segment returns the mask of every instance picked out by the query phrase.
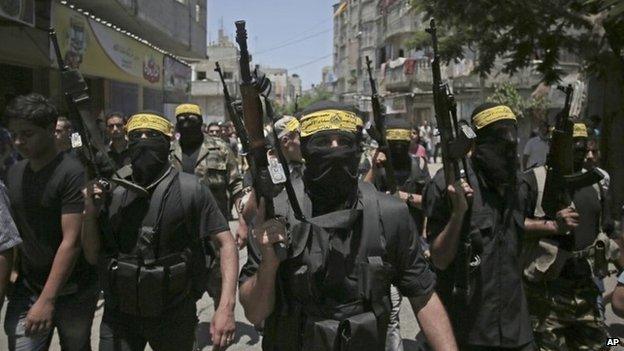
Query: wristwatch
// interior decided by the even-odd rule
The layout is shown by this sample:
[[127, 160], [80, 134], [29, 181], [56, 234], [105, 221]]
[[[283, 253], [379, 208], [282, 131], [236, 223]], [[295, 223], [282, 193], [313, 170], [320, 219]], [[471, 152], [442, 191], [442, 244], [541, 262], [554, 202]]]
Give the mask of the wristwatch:
[[413, 203], [414, 198], [413, 194], [410, 193], [407, 198], [406, 201], [407, 204], [410, 205]]

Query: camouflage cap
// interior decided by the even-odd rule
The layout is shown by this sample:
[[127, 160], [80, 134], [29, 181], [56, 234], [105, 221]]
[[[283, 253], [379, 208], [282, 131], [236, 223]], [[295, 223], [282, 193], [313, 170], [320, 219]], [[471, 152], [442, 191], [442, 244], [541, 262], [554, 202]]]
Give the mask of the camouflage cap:
[[294, 132], [300, 133], [300, 123], [295, 117], [291, 116], [284, 116], [278, 120], [274, 124], [274, 129], [279, 139], [289, 133]]

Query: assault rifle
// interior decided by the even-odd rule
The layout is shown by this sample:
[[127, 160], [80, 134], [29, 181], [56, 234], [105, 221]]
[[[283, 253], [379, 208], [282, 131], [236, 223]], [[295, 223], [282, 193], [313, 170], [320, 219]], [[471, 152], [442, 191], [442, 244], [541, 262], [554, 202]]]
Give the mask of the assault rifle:
[[246, 155], [249, 149], [249, 138], [245, 129], [243, 121], [240, 115], [238, 114], [233, 105], [233, 101], [229, 93], [227, 85], [225, 81], [224, 76], [218, 61], [215, 63], [215, 67], [214, 71], [218, 73], [223, 86], [224, 98], [229, 118], [233, 122], [237, 135], [241, 142], [242, 147], [241, 154]]
[[368, 75], [371, 88], [371, 99], [372, 111], [374, 122], [374, 129], [373, 127], [368, 131], [370, 136], [377, 142], [381, 151], [385, 153], [386, 159], [384, 163], [384, 167], [386, 178], [387, 190], [392, 194], [396, 193], [397, 189], [397, 185], [392, 162], [385, 131], [385, 116], [382, 111], [377, 90], [376, 83], [373, 77], [371, 67], [371, 61], [368, 56], [365, 56]]
[[[443, 167], [446, 185], [453, 185], [458, 179], [463, 179], [468, 182], [467, 170], [468, 168], [466, 156], [471, 146], [471, 142], [476, 136], [473, 130], [466, 124], [460, 123], [457, 116], [455, 99], [447, 83], [443, 83], [441, 76], [440, 58], [438, 50], [438, 44], [437, 29], [433, 18], [430, 23], [430, 28], [425, 30], [431, 35], [434, 59], [431, 64], [433, 77], [433, 93], [436, 122], [440, 135], [442, 153]], [[472, 294], [470, 283], [470, 268], [479, 264], [479, 258], [474, 253], [469, 227], [470, 223], [470, 215], [465, 215], [461, 230], [461, 244], [458, 248], [457, 257], [460, 263], [455, 267], [455, 280], [453, 290], [453, 296], [466, 303]]]
[[547, 218], [555, 218], [558, 211], [570, 206], [572, 203], [572, 193], [576, 190], [599, 182], [603, 177], [602, 173], [595, 168], [586, 172], [574, 173], [573, 164], [573, 123], [570, 119], [570, 107], [574, 90], [570, 84], [566, 87], [558, 86], [558, 90], [564, 92], [566, 96], [564, 107], [556, 116], [555, 127], [553, 131], [546, 163], [546, 178], [542, 203], [542, 207]]
[[295, 99], [294, 106], [294, 110], [293, 114], [296, 114], [298, 112], [299, 108], [298, 101], [300, 97], [299, 94], [296, 94]]
[[95, 161], [97, 150], [91, 141], [92, 139], [84, 118], [79, 110], [79, 106], [84, 106], [90, 99], [87, 85], [83, 77], [77, 70], [69, 68], [64, 62], [60, 49], [56, 33], [52, 28], [49, 33], [50, 39], [54, 48], [61, 75], [61, 85], [69, 113], [68, 117], [75, 131], [71, 137], [72, 148], [76, 149], [86, 171], [88, 179], [102, 179], [102, 173]]
[[79, 159], [85, 168], [86, 174], [89, 180], [97, 179], [102, 187], [106, 189], [110, 188], [110, 183], [105, 178], [104, 171], [101, 166], [103, 162], [107, 169], [113, 170], [114, 176], [110, 180], [117, 184], [125, 187], [140, 194], [147, 195], [146, 190], [134, 184], [123, 179], [118, 174], [116, 168], [112, 162], [103, 151], [103, 143], [97, 132], [92, 134], [89, 130], [96, 130], [94, 122], [83, 115], [80, 108], [84, 108], [90, 99], [87, 85], [84, 79], [78, 70], [69, 68], [64, 62], [59, 45], [56, 33], [54, 29], [49, 29], [49, 36], [54, 50], [61, 75], [61, 85], [68, 110], [68, 118], [71, 122], [72, 126], [75, 131], [71, 137], [72, 148], [77, 151]]
[[[245, 21], [234, 22], [237, 29], [236, 34], [236, 40], [240, 49], [240, 57], [239, 61], [241, 77], [240, 91], [241, 90], [244, 124], [249, 140], [249, 148], [247, 156], [253, 181], [253, 186], [256, 192], [258, 200], [264, 199], [266, 207], [265, 218], [275, 218], [275, 209], [273, 205], [273, 199], [276, 195], [274, 189], [275, 178], [269, 171], [269, 166], [272, 169], [281, 168], [289, 201], [297, 218], [303, 219], [294, 190], [288, 176], [288, 167], [278, 145], [276, 146], [281, 163], [280, 168], [272, 158], [270, 162], [268, 155], [270, 147], [264, 135], [263, 122], [264, 115], [262, 98], [267, 111], [271, 111], [269, 99], [262, 96], [262, 92], [271, 87], [267, 79], [254, 79], [249, 68], [250, 58], [247, 45], [247, 34]], [[287, 257], [288, 251], [285, 243], [281, 242], [274, 245], [276, 254], [281, 261]]]

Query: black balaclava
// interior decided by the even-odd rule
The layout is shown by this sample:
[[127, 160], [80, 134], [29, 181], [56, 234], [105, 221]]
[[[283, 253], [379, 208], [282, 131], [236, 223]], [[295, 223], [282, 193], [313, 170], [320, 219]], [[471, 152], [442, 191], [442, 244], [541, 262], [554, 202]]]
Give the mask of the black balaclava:
[[138, 184], [142, 186], [148, 186], [158, 179], [168, 167], [168, 158], [170, 147], [170, 143], [166, 136], [161, 136], [132, 140], [129, 142], [128, 149], [131, 160], [131, 164], [133, 172], [133, 180]]
[[[302, 149], [306, 163], [303, 178], [306, 190], [316, 208], [322, 210], [331, 210], [352, 200], [357, 193], [358, 169], [361, 151], [357, 138], [353, 133], [337, 131], [318, 132], [306, 140]], [[339, 134], [346, 138], [352, 139], [352, 146], [324, 147], [314, 145], [316, 139], [326, 136], [328, 134]]]
[[200, 117], [196, 119], [187, 118], [187, 117], [183, 115], [177, 117], [176, 128], [180, 134], [180, 143], [183, 149], [187, 148], [192, 149], [198, 148], [204, 140], [204, 136], [202, 130], [202, 118]]
[[388, 141], [389, 151], [394, 169], [404, 171], [411, 169], [411, 159], [409, 153], [409, 149], [410, 143], [407, 141]]
[[[517, 146], [517, 128], [515, 119], [503, 119], [489, 123], [476, 131], [475, 147], [472, 156], [472, 160], [478, 173], [482, 176], [488, 186], [494, 187], [503, 186], [511, 186], [515, 185], [518, 167]], [[487, 103], [477, 107], [473, 113], [473, 124], [474, 122], [474, 116], [483, 111], [501, 106], [493, 103]]]
[[573, 141], [574, 142], [573, 147], [573, 166], [575, 172], [580, 172], [585, 164], [585, 161], [588, 149], [587, 142], [587, 138], [574, 138]]
[[[358, 193], [358, 169], [361, 153], [361, 129], [355, 132], [341, 129], [321, 131], [307, 136], [302, 135], [301, 142], [301, 149], [306, 165], [303, 176], [306, 192], [312, 201], [315, 215], [323, 214], [337, 209], [343, 206], [353, 205]], [[303, 118], [307, 115], [318, 111], [331, 110], [340, 110], [358, 114], [354, 108], [348, 105], [329, 101], [321, 101], [311, 105], [302, 112]], [[331, 147], [322, 141], [331, 135], [337, 135], [349, 141], [346, 146]]]

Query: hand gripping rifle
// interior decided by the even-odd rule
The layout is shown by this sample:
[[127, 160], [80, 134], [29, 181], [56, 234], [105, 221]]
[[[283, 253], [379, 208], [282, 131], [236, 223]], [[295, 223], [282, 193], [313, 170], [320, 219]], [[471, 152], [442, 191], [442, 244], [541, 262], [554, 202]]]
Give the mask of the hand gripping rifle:
[[[471, 146], [471, 139], [475, 139], [475, 132], [466, 124], [459, 123], [456, 110], [456, 103], [447, 83], [442, 83], [438, 44], [437, 29], [433, 18], [430, 23], [430, 28], [425, 30], [431, 35], [434, 58], [432, 62], [433, 86], [433, 93], [436, 123], [440, 134], [442, 152], [443, 168], [446, 185], [452, 185], [458, 180], [463, 179], [468, 182], [467, 170], [468, 168], [466, 156]], [[453, 296], [466, 303], [472, 294], [470, 283], [470, 273], [471, 267], [479, 264], [479, 258], [474, 253], [470, 231], [470, 207], [461, 228], [461, 244], [456, 255], [460, 263], [455, 268], [455, 280], [453, 290]]]
[[218, 73], [223, 86], [224, 98], [229, 118], [233, 122], [237, 135], [241, 142], [242, 147], [241, 154], [247, 155], [249, 148], [249, 139], [241, 116], [238, 114], [233, 105], [233, 101], [229, 93], [227, 85], [225, 81], [223, 73], [219, 64], [219, 62], [216, 62], [214, 71]]
[[574, 173], [573, 164], [573, 124], [569, 117], [572, 98], [574, 90], [570, 84], [566, 87], [558, 86], [558, 90], [564, 92], [566, 96], [564, 107], [556, 116], [555, 127], [552, 133], [549, 152], [546, 164], [546, 177], [542, 205], [546, 217], [554, 220], [557, 212], [572, 205], [572, 195], [575, 190], [598, 183], [604, 176], [595, 168], [586, 172]]
[[[265, 78], [258, 82], [254, 82], [249, 66], [250, 60], [247, 44], [247, 34], [245, 21], [234, 22], [237, 28], [236, 39], [240, 49], [240, 59], [239, 59], [241, 78], [240, 90], [241, 90], [244, 124], [249, 140], [249, 148], [247, 157], [253, 180], [253, 186], [256, 191], [258, 200], [264, 199], [266, 207], [265, 218], [275, 218], [275, 209], [273, 205], [273, 199], [276, 195], [273, 189], [273, 184], [269, 171], [269, 166], [275, 168], [275, 164], [270, 165], [268, 156], [269, 146], [264, 135], [263, 122], [264, 115], [261, 94], [270, 85]], [[284, 181], [286, 186], [289, 201], [293, 207], [296, 216], [303, 218], [289, 178], [285, 177]], [[281, 242], [274, 245], [275, 251], [280, 261], [287, 258], [288, 251], [285, 243]], [[282, 164], [282, 170], [288, 171], [283, 155], [278, 151]], [[265, 104], [271, 103], [265, 97]], [[269, 111], [270, 106], [266, 106]]]
[[114, 176], [110, 180], [117, 184], [127, 188], [140, 194], [147, 195], [147, 191], [141, 187], [135, 184], [122, 179], [117, 173], [114, 165], [104, 152], [101, 152], [103, 144], [102, 140], [98, 138], [99, 134], [89, 132], [96, 128], [91, 121], [82, 114], [80, 107], [84, 107], [90, 98], [87, 85], [81, 74], [75, 69], [69, 68], [64, 62], [58, 42], [57, 36], [54, 29], [50, 29], [49, 33], [50, 39], [54, 49], [61, 76], [61, 85], [68, 110], [68, 118], [71, 122], [72, 126], [75, 131], [71, 136], [72, 148], [76, 149], [80, 160], [85, 169], [88, 180], [96, 179], [102, 188], [109, 189], [110, 185], [109, 181], [104, 179], [104, 174], [100, 166], [103, 162], [107, 168], [114, 170]]
[[385, 116], [382, 111], [377, 90], [376, 83], [373, 77], [371, 67], [371, 61], [368, 56], [365, 56], [368, 75], [371, 88], [371, 99], [372, 111], [374, 122], [374, 129], [372, 126], [368, 132], [371, 136], [378, 144], [381, 151], [385, 153], [386, 159], [384, 166], [386, 178], [387, 190], [392, 194], [396, 193], [397, 189], [397, 185], [390, 153], [385, 131]]

